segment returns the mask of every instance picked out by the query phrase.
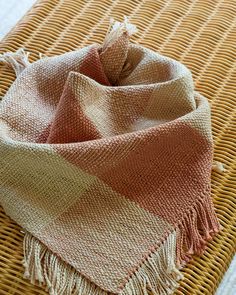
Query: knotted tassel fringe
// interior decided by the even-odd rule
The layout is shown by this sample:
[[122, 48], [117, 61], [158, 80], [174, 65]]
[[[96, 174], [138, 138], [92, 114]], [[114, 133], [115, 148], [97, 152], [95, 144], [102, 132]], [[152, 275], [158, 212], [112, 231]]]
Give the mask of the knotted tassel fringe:
[[106, 48], [112, 45], [114, 41], [118, 39], [120, 35], [122, 35], [124, 32], [128, 34], [128, 36], [130, 36], [137, 32], [137, 30], [136, 26], [130, 23], [129, 22], [127, 17], [125, 15], [124, 20], [124, 22], [120, 22], [116, 21], [115, 22], [113, 18], [111, 18], [109, 27], [106, 35], [104, 40], [102, 49], [104, 52]]
[[226, 172], [226, 170], [223, 164], [224, 163], [222, 163], [218, 161], [214, 161], [212, 166], [212, 170], [218, 172], [218, 173], [222, 173]]
[[[29, 279], [33, 285], [37, 280], [40, 285], [45, 285], [50, 295], [58, 295], [56, 294], [70, 295], [74, 294], [79, 295], [109, 295], [110, 293], [103, 290], [78, 273], [75, 269], [64, 262], [54, 254], [44, 245], [37, 239], [33, 237], [30, 233], [26, 233], [24, 239], [24, 257], [23, 264], [25, 268], [24, 277]], [[123, 295], [149, 294], [147, 292], [152, 291], [152, 295], [164, 295], [171, 294], [172, 292], [178, 285], [177, 281], [183, 277], [175, 265], [176, 255], [176, 232], [172, 232], [160, 246], [156, 252], [151, 254], [149, 257], [129, 279], [118, 294]]]
[[99, 288], [94, 284], [84, 277], [79, 274], [75, 269], [68, 264], [62, 261], [59, 257], [54, 254], [44, 245], [40, 241], [34, 237], [30, 233], [26, 233], [24, 239], [24, 254], [23, 265], [25, 269], [24, 277], [30, 280], [33, 285], [37, 280], [40, 286], [44, 285], [49, 293], [51, 295], [59, 295], [57, 294], [70, 295], [74, 294], [77, 295], [108, 295], [108, 293]]
[[25, 52], [23, 48], [21, 48], [16, 51], [17, 52], [8, 52], [1, 54], [0, 55], [0, 62], [4, 62], [5, 63], [13, 68], [16, 74], [16, 76], [20, 76], [19, 75], [30, 63], [28, 59], [29, 55], [29, 52]]
[[[211, 239], [213, 235], [219, 231], [219, 224], [214, 213], [212, 204], [210, 199], [204, 197], [196, 203], [195, 207], [191, 208], [188, 213], [179, 223], [176, 227], [176, 230], [172, 231], [162, 243], [141, 263], [120, 288], [119, 295], [165, 295], [172, 294], [178, 285], [178, 281], [183, 278], [179, 270], [187, 262], [191, 259], [194, 254], [202, 254], [205, 248], [206, 241]], [[64, 262], [37, 239], [33, 237], [30, 233], [26, 233], [24, 239], [24, 257], [23, 264], [25, 268], [25, 272], [24, 276], [29, 279], [34, 284], [36, 280], [41, 285], [45, 285], [50, 295], [55, 295], [59, 294], [68, 295], [111, 295], [111, 293], [103, 290], [87, 279], [79, 273], [71, 266]]]
[[170, 233], [166, 240], [161, 244], [157, 251], [151, 254], [140, 267], [136, 272], [134, 272], [130, 279], [125, 285], [121, 295], [135, 295], [139, 294], [146, 295], [150, 294], [155, 295], [165, 295], [172, 294], [178, 286], [178, 281], [184, 277], [177, 268], [176, 265], [176, 230], [175, 232]]
[[178, 226], [178, 232], [179, 232], [177, 240], [177, 263], [179, 267], [183, 266], [191, 259], [194, 254], [200, 255], [205, 251], [207, 241], [211, 240], [214, 235], [219, 231], [220, 225], [216, 217], [213, 207], [211, 199], [207, 198], [202, 198], [196, 203], [195, 207], [191, 208], [188, 213], [181, 221]]

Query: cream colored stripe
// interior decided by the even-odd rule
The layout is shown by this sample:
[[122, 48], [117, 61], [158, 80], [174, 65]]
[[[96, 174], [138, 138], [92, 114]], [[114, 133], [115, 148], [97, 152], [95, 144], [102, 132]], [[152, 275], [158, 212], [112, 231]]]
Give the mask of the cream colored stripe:
[[[86, 173], [54, 152], [49, 145], [41, 145], [10, 142], [0, 145], [0, 166], [5, 168], [0, 175], [0, 201], [7, 213], [23, 227], [37, 237], [53, 251], [87, 277], [92, 278], [98, 285], [115, 290], [122, 282], [127, 273], [133, 266], [138, 264], [141, 259], [151, 246], [157, 243], [164, 234], [171, 226], [161, 218], [147, 211], [114, 190], [98, 178]], [[103, 268], [105, 262], [106, 272], [101, 273], [101, 264]], [[95, 257], [92, 261], [89, 257]]]
[[123, 283], [127, 273], [140, 263], [143, 257], [149, 253], [150, 248], [160, 242], [167, 230], [174, 230], [170, 225], [160, 217], [153, 214], [142, 208], [136, 203], [126, 198], [98, 179], [85, 193], [81, 196], [81, 198], [56, 219], [50, 223], [36, 236], [55, 253], [59, 255], [63, 260], [73, 265], [76, 269], [101, 287], [115, 293], [118, 292], [118, 287]]
[[82, 171], [82, 170], [68, 162], [59, 155], [58, 155], [47, 145], [40, 149], [33, 145], [14, 144], [10, 145], [0, 145], [0, 152], [1, 156], [0, 161], [0, 202], [9, 216], [11, 217], [23, 227], [32, 232], [37, 232], [65, 210], [74, 202], [79, 199], [81, 195], [96, 179], [96, 178]]
[[208, 102], [207, 99], [197, 92], [194, 92], [194, 95], [197, 107], [195, 111], [188, 113], [184, 116], [182, 116], [179, 120], [186, 123], [199, 131], [201, 135], [205, 136], [205, 138], [211, 142], [213, 141], [212, 135], [211, 120], [211, 110]]
[[[0, 162], [1, 171], [0, 176], [0, 202], [9, 216], [18, 222], [23, 227], [29, 231], [36, 233], [49, 224], [60, 215], [84, 196], [90, 193], [92, 199], [97, 195], [101, 194], [101, 188], [103, 193], [113, 199], [116, 198], [120, 199], [113, 202], [121, 202], [125, 208], [129, 208], [133, 207], [140, 211], [139, 206], [114, 191], [100, 179], [83, 171], [78, 167], [72, 164], [54, 151], [49, 145], [42, 145], [18, 143], [12, 141], [7, 143], [0, 145], [0, 151], [1, 155]], [[153, 219], [158, 219], [155, 215]]]

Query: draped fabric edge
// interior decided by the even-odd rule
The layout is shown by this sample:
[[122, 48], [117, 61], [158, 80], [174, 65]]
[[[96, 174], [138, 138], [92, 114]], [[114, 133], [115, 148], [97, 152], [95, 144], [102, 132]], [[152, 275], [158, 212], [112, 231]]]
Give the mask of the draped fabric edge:
[[[128, 295], [143, 294], [164, 295], [171, 294], [178, 286], [178, 281], [184, 278], [180, 270], [195, 254], [199, 255], [204, 252], [206, 243], [219, 231], [219, 224], [215, 216], [212, 211], [213, 209], [211, 201], [208, 197], [202, 196], [181, 220], [176, 228], [166, 234], [165, 238], [161, 243], [150, 249], [149, 253], [133, 271], [132, 273], [128, 274], [126, 279], [120, 288], [119, 295]], [[73, 294], [100, 295], [110, 295], [108, 291], [102, 289], [85, 277], [47, 248], [44, 244], [27, 232], [26, 231], [23, 244], [24, 254], [23, 265], [25, 269], [24, 277], [30, 280], [32, 284], [38, 283], [40, 286], [45, 285], [50, 295], [62, 294], [69, 295]]]

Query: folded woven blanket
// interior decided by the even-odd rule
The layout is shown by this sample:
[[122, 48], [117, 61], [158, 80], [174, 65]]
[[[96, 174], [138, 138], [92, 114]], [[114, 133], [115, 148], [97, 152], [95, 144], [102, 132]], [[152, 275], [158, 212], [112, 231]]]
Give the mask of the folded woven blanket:
[[3, 55], [2, 59], [13, 66], [18, 76], [0, 104], [0, 202], [7, 214], [25, 230], [24, 245], [24, 257], [25, 275], [33, 284], [37, 281], [46, 287], [50, 294], [64, 294], [95, 295], [120, 294], [124, 295], [171, 294], [182, 276], [179, 270], [193, 255], [202, 253], [206, 243], [219, 229], [210, 196], [210, 182], [213, 148], [210, 118], [210, 109], [206, 98], [195, 92], [191, 73], [183, 64], [135, 44], [130, 44], [129, 37], [136, 29], [126, 21], [122, 23], [115, 23], [101, 45], [96, 44], [58, 56], [42, 59], [30, 65], [23, 51]]

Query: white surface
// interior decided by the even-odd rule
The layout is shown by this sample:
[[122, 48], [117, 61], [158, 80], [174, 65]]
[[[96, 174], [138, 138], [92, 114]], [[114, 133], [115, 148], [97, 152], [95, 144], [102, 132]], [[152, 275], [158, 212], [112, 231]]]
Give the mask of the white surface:
[[215, 295], [236, 295], [236, 256], [235, 254], [233, 261], [232, 261], [230, 266], [224, 277], [224, 278], [219, 287]]
[[8, 33], [10, 30], [22, 17], [30, 8], [36, 1], [34, 0], [0, 0], [0, 41], [4, 36], [4, 35]]
[[[4, 35], [8, 33], [10, 30], [21, 18], [30, 8], [36, 1], [34, 0], [0, 0], [0, 41]], [[236, 295], [236, 256], [231, 264], [229, 269], [225, 275], [223, 280], [220, 285], [215, 295]]]

